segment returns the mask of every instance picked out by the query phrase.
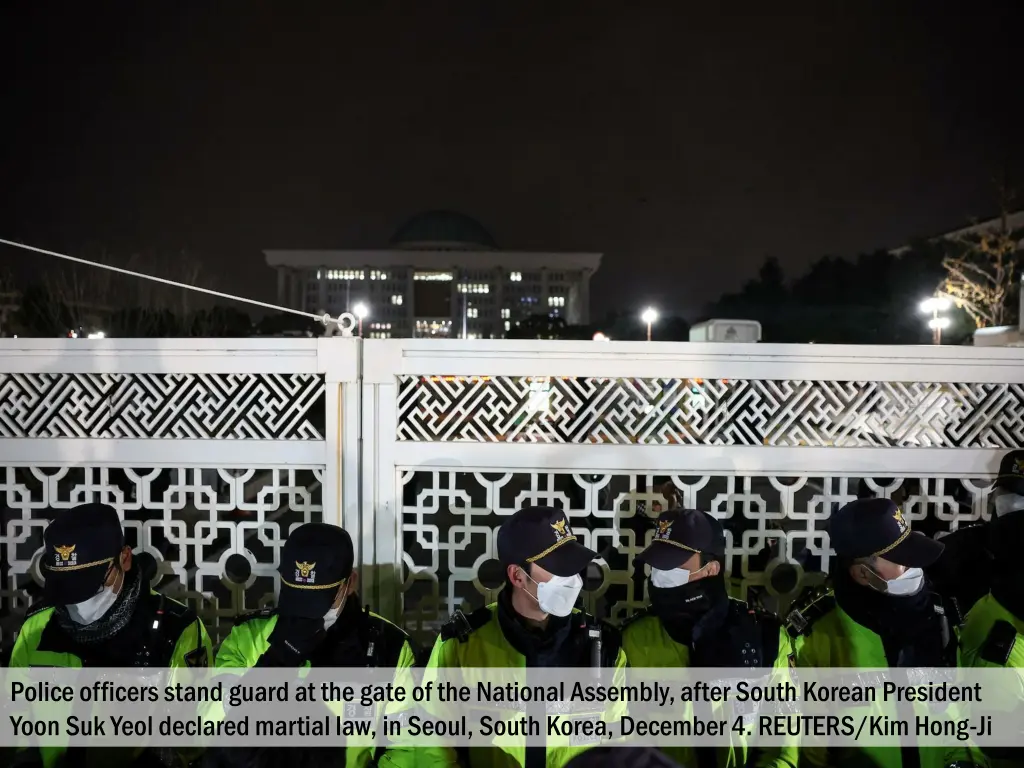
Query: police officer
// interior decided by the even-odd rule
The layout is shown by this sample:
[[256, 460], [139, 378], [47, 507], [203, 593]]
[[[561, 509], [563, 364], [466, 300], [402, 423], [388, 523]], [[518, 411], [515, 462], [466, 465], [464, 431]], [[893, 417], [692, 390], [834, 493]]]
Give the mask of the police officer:
[[[395, 669], [396, 676], [414, 665], [414, 652], [405, 632], [360, 604], [352, 538], [340, 527], [322, 523], [308, 523], [295, 528], [282, 548], [280, 597], [277, 608], [257, 611], [240, 617], [219, 649], [215, 663], [217, 668], [286, 667], [378, 667]], [[344, 765], [354, 768], [370, 765], [393, 766], [429, 766], [436, 753], [429, 749], [384, 749], [354, 745], [345, 749]], [[206, 762], [210, 765], [248, 765], [254, 756], [251, 750], [214, 749]], [[363, 714], [377, 720], [382, 713], [375, 709]]]
[[[521, 509], [507, 519], [497, 533], [497, 555], [505, 570], [506, 584], [495, 603], [480, 608], [466, 616], [458, 610], [442, 628], [428, 663], [428, 670], [453, 667], [476, 668], [596, 667], [624, 669], [626, 660], [617, 634], [575, 607], [583, 585], [582, 573], [598, 555], [578, 541], [563, 510], [537, 505]], [[501, 746], [468, 750], [460, 755], [463, 766], [517, 765], [525, 758], [524, 768], [558, 768], [594, 745], [586, 744], [518, 748], [505, 739]]]
[[11, 667], [47, 666], [68, 667], [134, 666], [151, 667], [208, 667], [211, 659], [211, 643], [202, 623], [191, 609], [148, 588], [138, 568], [133, 568], [132, 549], [126, 545], [118, 513], [109, 505], [94, 503], [58, 511], [44, 533], [44, 551], [40, 562], [44, 576], [44, 600], [29, 610], [12, 652]]
[[[950, 619], [959, 627], [972, 607], [991, 590], [995, 576], [992, 550], [989, 544], [991, 523], [978, 522], [959, 525], [955, 531], [940, 536], [945, 549], [938, 561], [926, 573], [939, 593], [945, 598]], [[1001, 460], [997, 478], [990, 496], [990, 517], [993, 522], [1013, 512], [1024, 510], [1024, 450], [1015, 450], [1006, 453]]]
[[[931, 589], [923, 570], [934, 564], [943, 551], [943, 544], [914, 531], [893, 501], [879, 498], [854, 500], [833, 515], [830, 525], [831, 543], [837, 555], [832, 577], [835, 598], [817, 601], [819, 615], [798, 624], [796, 646], [797, 665], [803, 667], [893, 668], [953, 666], [955, 654], [955, 639], [947, 621], [940, 597]], [[871, 764], [898, 767], [948, 765], [941, 749], [863, 747], [838, 749], [830, 756], [825, 749], [803, 747], [800, 758], [812, 764], [837, 766]]]
[[[131, 547], [127, 546], [118, 513], [106, 504], [92, 503], [56, 512], [44, 535], [44, 550], [40, 561], [45, 580], [43, 602], [30, 609], [17, 638], [11, 657], [10, 667], [209, 667], [212, 655], [210, 640], [202, 623], [190, 608], [151, 590], [133, 560]], [[53, 765], [64, 751], [56, 748], [45, 748], [40, 750], [45, 766]]]
[[[990, 547], [993, 557], [993, 576], [991, 590], [969, 612], [960, 634], [960, 665], [966, 667], [1024, 669], [1024, 566], [1021, 559], [1021, 545], [1024, 540], [1024, 458], [1024, 452], [1018, 451], [1011, 466], [1004, 460], [996, 486], [995, 497], [996, 515], [989, 525]], [[992, 703], [998, 708], [1006, 708], [1019, 712], [1024, 705], [1024, 689], [1022, 685], [1022, 673], [1006, 675], [1004, 689], [998, 692], [1002, 700]], [[993, 767], [1024, 764], [1024, 751], [1020, 748], [983, 748]]]
[[[632, 667], [788, 667], [792, 650], [788, 635], [777, 617], [750, 610], [746, 604], [728, 597], [724, 573], [725, 537], [721, 523], [705, 511], [674, 509], [659, 515], [653, 539], [635, 561], [651, 567], [648, 591], [652, 605], [625, 622], [622, 634], [623, 647]], [[730, 768], [749, 764], [746, 746], [741, 742], [737, 747], [719, 750], [671, 747], [664, 750], [679, 763], [704, 768]], [[796, 764], [795, 752], [786, 751], [786, 760], [777, 748], [758, 753], [756, 764]]]

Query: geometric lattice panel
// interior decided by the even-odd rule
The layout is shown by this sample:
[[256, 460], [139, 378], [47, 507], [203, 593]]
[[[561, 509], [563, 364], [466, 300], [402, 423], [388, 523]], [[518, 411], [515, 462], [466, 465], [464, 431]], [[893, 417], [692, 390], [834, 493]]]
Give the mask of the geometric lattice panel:
[[493, 598], [494, 573], [500, 581], [502, 569], [495, 566], [495, 533], [502, 521], [524, 505], [549, 505], [565, 509], [576, 535], [604, 558], [589, 576], [584, 598], [588, 609], [606, 618], [621, 619], [646, 603], [645, 574], [634, 570], [632, 560], [652, 538], [654, 517], [665, 498], [658, 489], [670, 483], [683, 507], [706, 510], [721, 519], [727, 535], [726, 569], [733, 594], [743, 598], [756, 597], [770, 610], [784, 610], [803, 588], [821, 583], [831, 564], [831, 549], [825, 524], [834, 510], [858, 497], [884, 496], [897, 500], [914, 529], [930, 535], [955, 529], [959, 524], [988, 518], [990, 479], [906, 478], [812, 476], [596, 474], [529, 472], [488, 473], [418, 469], [401, 472], [402, 588], [406, 629], [422, 640], [428, 640], [453, 610], [465, 604], [475, 607]]
[[398, 377], [398, 441], [440, 441], [723, 445], [1019, 448], [1024, 442], [1024, 384], [845, 381], [700, 379], [680, 378], [609, 378], [478, 376], [403, 376]]
[[216, 643], [227, 635], [237, 614], [275, 603], [279, 588], [280, 549], [289, 532], [300, 523], [322, 521], [322, 467], [257, 469], [217, 468], [64, 467], [0, 467], [0, 550], [4, 566], [0, 567], [0, 642], [9, 649], [27, 607], [40, 597], [43, 580], [39, 565], [43, 532], [54, 510], [91, 502], [106, 502], [117, 509], [122, 518], [128, 544], [134, 548], [135, 565], [151, 576], [152, 587], [195, 607]]
[[324, 432], [324, 377], [316, 374], [51, 374], [0, 374], [0, 437], [139, 438], [170, 438], [275, 439], [322, 440]]

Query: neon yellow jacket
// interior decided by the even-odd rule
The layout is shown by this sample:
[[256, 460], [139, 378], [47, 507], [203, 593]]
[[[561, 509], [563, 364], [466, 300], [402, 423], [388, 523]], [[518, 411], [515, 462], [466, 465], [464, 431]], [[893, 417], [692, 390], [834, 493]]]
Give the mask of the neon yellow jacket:
[[[210, 667], [213, 658], [211, 641], [202, 621], [185, 605], [152, 591], [141, 597], [129, 625], [121, 631], [139, 636], [139, 653], [150, 653], [145, 659], [123, 659], [123, 666], [182, 667]], [[30, 611], [20, 630], [11, 657], [10, 668], [42, 667], [83, 668], [83, 658], [79, 655], [81, 651], [52, 619], [54, 611], [52, 607], [40, 606]], [[142, 750], [122, 749], [104, 749], [105, 764], [115, 766], [122, 762], [130, 762]], [[55, 765], [66, 749], [59, 747], [45, 747], [40, 749], [45, 768]], [[157, 608], [163, 609], [163, 619], [155, 631], [153, 617]], [[177, 750], [182, 754], [190, 754], [190, 750]]]
[[[959, 667], [986, 668], [1024, 669], [1024, 620], [1008, 611], [992, 594], [988, 594], [971, 608], [960, 631]], [[1024, 672], [1006, 674], [1004, 688], [998, 691], [999, 701], [994, 703], [1002, 710], [1024, 712]], [[993, 768], [1007, 768], [1024, 764], [1024, 749], [1019, 748], [1014, 751], [982, 749]]]
[[[796, 644], [797, 667], [838, 668], [888, 668], [889, 664], [879, 635], [856, 622], [836, 604], [831, 610], [815, 622], [811, 632], [798, 638]], [[901, 750], [897, 747], [864, 746], [866, 747], [826, 749], [815, 747], [800, 747], [801, 764], [842, 768], [848, 765], [853, 766], [872, 765], [881, 768], [902, 768]], [[950, 750], [939, 747], [919, 748], [920, 768], [945, 768], [949, 761]], [[985, 760], [977, 750], [965, 749], [963, 758], [983, 766]]]
[[[273, 611], [263, 611], [245, 616], [238, 620], [218, 651], [215, 663], [216, 668], [251, 668], [270, 647], [269, 638], [277, 623], [277, 614]], [[374, 758], [378, 759], [377, 765], [389, 768], [414, 768], [447, 765], [446, 760], [437, 748], [391, 746], [381, 753], [372, 746], [350, 745], [346, 748], [345, 768], [364, 768], [374, 764]], [[364, 617], [380, 635], [383, 649], [378, 656], [380, 666], [391, 663], [395, 670], [395, 684], [408, 686], [402, 674], [415, 665], [415, 655], [405, 632], [379, 615], [366, 611]], [[353, 616], [353, 612], [347, 608], [339, 618], [339, 623]], [[358, 604], [353, 602], [353, 606], [358, 613]], [[304, 666], [310, 667], [308, 660]]]
[[[622, 636], [623, 647], [631, 667], [660, 668], [690, 667], [690, 647], [676, 642], [668, 633], [661, 622], [655, 615], [645, 613], [624, 625]], [[789, 668], [793, 650], [788, 633], [776, 620], [770, 624], [778, 633], [777, 650], [772, 659], [763, 659], [762, 666], [785, 670]], [[760, 750], [754, 765], [763, 768], [769, 767], [797, 766], [796, 748], [775, 748]], [[746, 766], [749, 758], [749, 748], [745, 740], [736, 737], [739, 743], [718, 749], [718, 768], [735, 768]], [[689, 747], [663, 747], [662, 751], [682, 766], [697, 766], [697, 759], [694, 750]], [[736, 621], [733, 617], [739, 612], [746, 613], [746, 604], [736, 600], [731, 600], [732, 613], [727, 621]]]
[[[428, 663], [424, 681], [432, 680], [431, 670], [460, 667], [468, 668], [526, 669], [526, 658], [508, 642], [499, 624], [497, 603], [473, 613], [470, 622], [478, 626], [463, 641], [459, 638], [445, 639], [443, 635], [437, 638]], [[526, 743], [519, 737], [495, 737], [491, 746], [465, 749], [463, 757], [462, 768], [510, 768], [525, 765]], [[546, 768], [560, 768], [578, 755], [600, 744], [575, 745], [550, 737], [546, 749]], [[624, 675], [627, 664], [625, 652], [620, 647], [615, 650], [613, 665], [617, 679]], [[625, 712], [623, 706], [613, 706], [604, 716], [605, 721], [612, 721]], [[457, 764], [454, 750], [445, 750], [449, 764]], [[574, 610], [573, 615], [579, 617], [581, 612]]]

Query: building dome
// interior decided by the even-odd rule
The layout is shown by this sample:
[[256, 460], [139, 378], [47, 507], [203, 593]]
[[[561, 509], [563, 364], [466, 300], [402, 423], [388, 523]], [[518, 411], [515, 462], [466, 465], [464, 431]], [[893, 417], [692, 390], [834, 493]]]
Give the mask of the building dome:
[[400, 248], [412, 250], [496, 250], [498, 246], [489, 232], [478, 222], [472, 218], [456, 212], [446, 211], [430, 211], [415, 215], [399, 227], [391, 239], [391, 245]]

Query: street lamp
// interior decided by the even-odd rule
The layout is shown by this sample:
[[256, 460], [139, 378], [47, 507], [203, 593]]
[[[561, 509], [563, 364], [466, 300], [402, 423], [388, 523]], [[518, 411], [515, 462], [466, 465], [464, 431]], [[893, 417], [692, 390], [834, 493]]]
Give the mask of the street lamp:
[[944, 296], [935, 296], [922, 301], [919, 306], [919, 310], [925, 314], [931, 314], [932, 316], [928, 323], [928, 327], [933, 330], [933, 344], [940, 345], [941, 343], [942, 330], [949, 327], [952, 321], [947, 317], [940, 317], [940, 313], [948, 310], [952, 305], [950, 299]]
[[647, 340], [652, 341], [652, 326], [658, 319], [658, 314], [657, 310], [651, 307], [647, 307], [643, 312], [641, 316], [642, 321], [647, 325]]
[[360, 337], [363, 335], [363, 321], [369, 314], [369, 309], [366, 304], [362, 302], [358, 302], [353, 308], [353, 314], [358, 318], [358, 333]]

